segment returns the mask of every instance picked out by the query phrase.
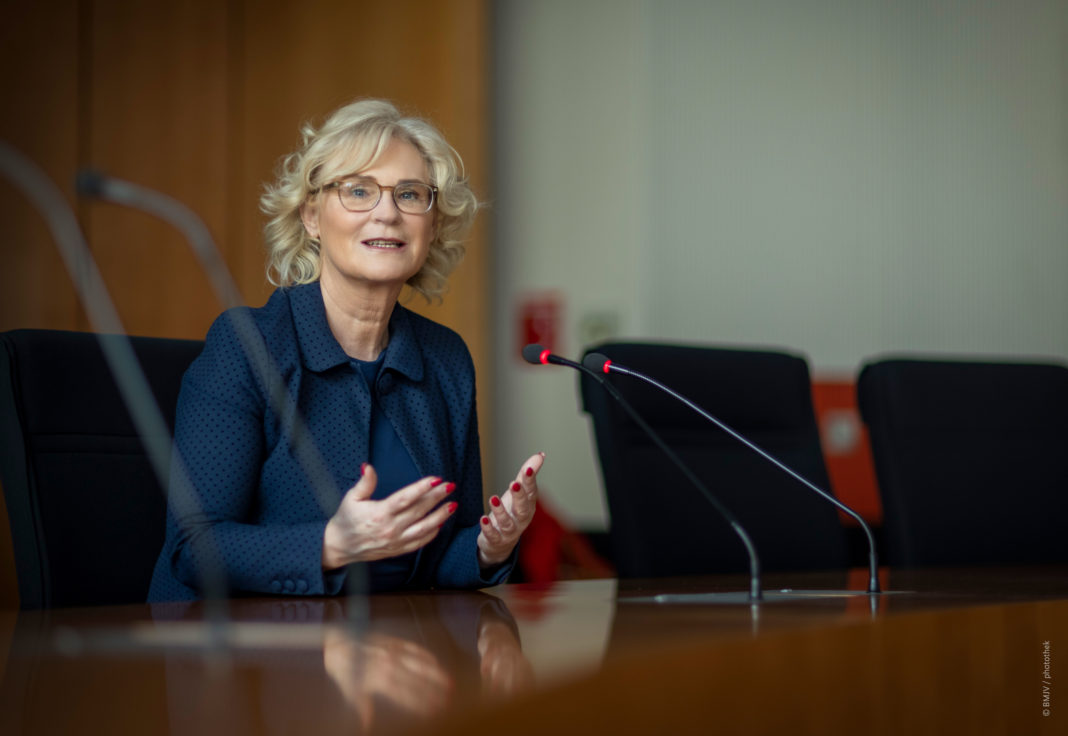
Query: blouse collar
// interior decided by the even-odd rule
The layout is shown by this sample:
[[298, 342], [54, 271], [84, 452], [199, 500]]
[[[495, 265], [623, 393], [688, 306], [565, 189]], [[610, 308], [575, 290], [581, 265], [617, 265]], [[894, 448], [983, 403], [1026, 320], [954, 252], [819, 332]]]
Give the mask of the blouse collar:
[[[287, 288], [294, 323], [303, 363], [309, 369], [315, 372], [322, 372], [343, 364], [348, 365], [350, 359], [331, 332], [327, 320], [319, 281]], [[423, 364], [421, 352], [407, 308], [396, 304], [389, 320], [389, 343], [385, 352], [383, 370], [393, 370], [416, 382], [423, 378]]]

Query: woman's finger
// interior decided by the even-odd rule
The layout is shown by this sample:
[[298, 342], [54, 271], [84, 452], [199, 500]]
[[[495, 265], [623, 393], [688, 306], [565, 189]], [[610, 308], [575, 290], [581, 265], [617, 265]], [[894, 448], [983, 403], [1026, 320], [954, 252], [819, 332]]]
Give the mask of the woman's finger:
[[481, 543], [483, 539], [492, 549], [501, 546], [504, 542], [503, 536], [489, 515], [483, 515], [480, 520], [480, 527], [481, 531], [479, 539], [479, 546], [483, 546]]
[[434, 476], [427, 476], [393, 493], [383, 501], [390, 513], [400, 518], [406, 523], [413, 523], [427, 514], [443, 499], [456, 489], [455, 483], [443, 482], [441, 478]]
[[[430, 540], [434, 537], [449, 518], [454, 514], [458, 507], [457, 502], [451, 501], [441, 505], [431, 513], [424, 516], [410, 525], [401, 536], [401, 540], [408, 541], [414, 539], [420, 540], [426, 538], [429, 534]], [[420, 543], [416, 548], [422, 547]]]
[[390, 556], [397, 556], [414, 552], [424, 547], [435, 539], [440, 529], [438, 526], [434, 526], [419, 535], [410, 537], [402, 544], [395, 549], [390, 551]]
[[490, 514], [496, 527], [498, 528], [505, 539], [511, 540], [518, 536], [519, 529], [515, 519], [508, 511], [497, 496], [493, 496], [490, 500], [491, 510]]
[[[524, 497], [528, 500], [535, 499], [538, 492], [537, 476], [544, 462], [545, 457], [544, 453], [537, 453], [527, 460], [521, 467], [510, 489], [514, 495], [514, 501]], [[524, 504], [524, 513], [529, 510], [532, 514], [532, 503], [528, 510]]]
[[521, 522], [527, 520], [533, 515], [536, 504], [537, 490], [536, 485], [533, 490], [525, 489], [518, 481], [513, 482], [506, 495], [506, 506], [515, 518]]
[[374, 491], [377, 485], [377, 474], [374, 468], [368, 463], [361, 464], [361, 477], [353, 487], [349, 490], [348, 494], [352, 496], [357, 500], [366, 500], [370, 498]]
[[540, 452], [534, 454], [523, 463], [520, 468], [515, 480], [519, 482], [525, 486], [530, 485], [536, 486], [536, 476], [545, 462], [545, 452]]

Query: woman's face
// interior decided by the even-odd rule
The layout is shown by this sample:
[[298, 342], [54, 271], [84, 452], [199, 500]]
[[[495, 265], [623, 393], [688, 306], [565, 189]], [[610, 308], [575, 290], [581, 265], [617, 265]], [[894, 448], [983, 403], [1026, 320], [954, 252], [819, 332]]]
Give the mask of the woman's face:
[[[385, 287], [398, 293], [403, 284], [420, 270], [426, 260], [434, 233], [434, 210], [421, 214], [404, 213], [397, 208], [390, 190], [383, 189], [380, 200], [373, 209], [362, 212], [351, 212], [342, 206], [336, 189], [327, 189], [301, 207], [301, 216], [308, 234], [321, 242], [320, 252], [323, 283], [343, 282], [358, 289]], [[384, 187], [415, 181], [429, 184], [427, 166], [419, 150], [406, 141], [394, 139], [373, 165], [351, 175], [372, 178]]]

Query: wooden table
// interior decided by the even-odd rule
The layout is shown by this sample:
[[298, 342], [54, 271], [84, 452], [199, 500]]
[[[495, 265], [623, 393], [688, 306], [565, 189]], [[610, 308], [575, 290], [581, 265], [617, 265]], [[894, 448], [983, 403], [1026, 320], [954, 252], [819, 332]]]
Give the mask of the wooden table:
[[[604, 733], [843, 733], [1068, 734], [1068, 568], [882, 571], [883, 593], [770, 599], [758, 605], [652, 601], [653, 596], [747, 590], [747, 581], [737, 577], [571, 581], [548, 586], [505, 585], [487, 591], [376, 595], [362, 601], [286, 598], [237, 600], [226, 603], [226, 619], [216, 624], [203, 604], [67, 609], [6, 614], [0, 621], [0, 656], [7, 650], [0, 701], [0, 734], [74, 733], [142, 734], [379, 733], [503, 734]], [[865, 571], [766, 577], [765, 591], [864, 589]]]

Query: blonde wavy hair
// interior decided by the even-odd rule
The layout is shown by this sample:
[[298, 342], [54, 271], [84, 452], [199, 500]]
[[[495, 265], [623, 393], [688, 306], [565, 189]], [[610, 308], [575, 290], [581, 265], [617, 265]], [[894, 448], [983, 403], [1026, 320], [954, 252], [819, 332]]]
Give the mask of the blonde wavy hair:
[[288, 286], [313, 282], [319, 279], [321, 270], [319, 243], [308, 236], [300, 216], [300, 207], [324, 185], [337, 178], [372, 166], [393, 140], [403, 140], [413, 145], [424, 157], [433, 187], [437, 187], [434, 209], [435, 232], [424, 267], [407, 281], [408, 286], [431, 301], [444, 292], [448, 275], [462, 259], [465, 251], [463, 241], [480, 206], [464, 175], [462, 159], [433, 125], [422, 119], [403, 116], [393, 104], [385, 100], [361, 99], [341, 107], [330, 115], [319, 128], [307, 122], [301, 129], [302, 141], [301, 148], [280, 160], [275, 183], [266, 185], [260, 200], [261, 211], [269, 217], [264, 229], [268, 253], [267, 279], [276, 286]]

